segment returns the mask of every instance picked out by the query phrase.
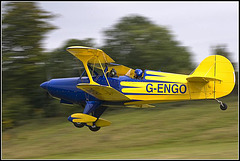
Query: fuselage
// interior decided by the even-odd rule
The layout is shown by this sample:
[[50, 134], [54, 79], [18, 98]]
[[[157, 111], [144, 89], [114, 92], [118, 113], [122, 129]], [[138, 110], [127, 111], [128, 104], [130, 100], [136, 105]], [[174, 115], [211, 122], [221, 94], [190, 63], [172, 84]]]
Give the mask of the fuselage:
[[[132, 104], [155, 103], [174, 100], [186, 100], [190, 99], [188, 92], [187, 82], [186, 79], [187, 75], [176, 74], [161, 72], [157, 71], [145, 70], [144, 75], [142, 79], [136, 79], [126, 76], [112, 77], [108, 77], [108, 81], [111, 87], [117, 90], [126, 96], [132, 101], [122, 102], [102, 102], [105, 104], [126, 104], [130, 105]], [[89, 83], [88, 77], [74, 77], [72, 78], [66, 78], [52, 79], [49, 81], [42, 83], [41, 87], [47, 90], [52, 97], [61, 99], [61, 103], [66, 103], [83, 104], [87, 101], [98, 101], [98, 99], [76, 87], [80, 83]], [[96, 76], [92, 78], [98, 84], [107, 86], [108, 84], [104, 76]]]

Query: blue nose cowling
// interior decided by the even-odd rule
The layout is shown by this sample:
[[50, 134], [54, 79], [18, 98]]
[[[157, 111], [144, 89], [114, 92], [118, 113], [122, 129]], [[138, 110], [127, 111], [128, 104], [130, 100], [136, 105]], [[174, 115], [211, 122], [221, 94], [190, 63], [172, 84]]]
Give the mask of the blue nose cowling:
[[68, 121], [72, 122], [73, 119], [70, 115], [68, 118]]
[[48, 88], [48, 84], [49, 82], [48, 81], [43, 83], [39, 86], [42, 88], [47, 90]]

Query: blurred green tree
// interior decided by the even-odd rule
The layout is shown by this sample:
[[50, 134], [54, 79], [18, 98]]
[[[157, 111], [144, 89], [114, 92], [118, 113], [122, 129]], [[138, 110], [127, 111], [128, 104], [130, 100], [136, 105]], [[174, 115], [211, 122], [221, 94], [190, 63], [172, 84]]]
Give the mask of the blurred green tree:
[[[46, 32], [47, 33], [57, 28], [48, 22], [48, 21], [56, 16], [50, 13], [39, 8], [36, 2], [7, 2], [3, 7], [2, 32], [2, 59], [3, 57], [2, 66], [3, 85], [2, 87], [4, 107], [3, 116], [8, 109], [8, 108], [12, 108], [12, 112], [17, 113], [23, 113], [27, 117], [24, 112], [25, 108], [29, 114], [29, 109], [40, 108], [42, 107], [43, 101], [39, 85], [44, 79], [44, 68], [45, 64], [44, 60], [46, 57], [42, 54], [43, 50], [42, 45], [42, 41], [45, 37]], [[15, 97], [15, 96], [19, 96], [15, 100], [21, 102], [20, 105], [14, 108], [12, 107], [17, 104], [12, 103]], [[8, 116], [15, 120], [17, 115], [12, 115], [8, 113]], [[24, 97], [24, 102], [19, 100]], [[6, 98], [9, 97], [14, 98], [10, 100]], [[22, 107], [26, 106], [27, 108]]]
[[116, 62], [134, 68], [140, 68], [145, 69], [158, 70], [166, 72], [175, 72], [182, 73], [191, 72], [193, 68], [190, 60], [191, 54], [185, 46], [181, 46], [179, 41], [174, 40], [174, 36], [167, 27], [160, 26], [155, 24], [146, 18], [141, 16], [135, 15], [122, 17], [119, 22], [109, 29], [105, 30], [104, 33], [106, 37], [104, 46], [102, 48], [105, 52], [111, 56]]
[[93, 39], [89, 38], [82, 40], [75, 39], [71, 39], [64, 42], [63, 46], [52, 51], [53, 52], [46, 53], [46, 54], [48, 58], [46, 62], [46, 80], [49, 80], [53, 78], [65, 77], [69, 77], [80, 76], [81, 72], [83, 71], [83, 67], [81, 61], [80, 61], [66, 50], [68, 46], [81, 46], [94, 47], [95, 45], [93, 41]]
[[212, 46], [211, 49], [212, 50], [211, 54], [214, 55], [221, 55], [229, 59], [230, 60], [232, 59], [230, 58], [232, 54], [232, 52], [231, 54], [228, 50], [227, 52], [227, 45], [223, 44], [219, 44], [219, 45]]

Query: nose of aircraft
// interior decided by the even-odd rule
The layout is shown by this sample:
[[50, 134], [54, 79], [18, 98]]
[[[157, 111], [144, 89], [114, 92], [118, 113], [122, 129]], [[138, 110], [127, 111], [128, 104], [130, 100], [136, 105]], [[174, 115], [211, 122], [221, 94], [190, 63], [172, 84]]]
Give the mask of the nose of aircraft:
[[47, 90], [48, 86], [49, 81], [48, 83], [48, 81], [43, 83], [39, 86], [42, 88]]

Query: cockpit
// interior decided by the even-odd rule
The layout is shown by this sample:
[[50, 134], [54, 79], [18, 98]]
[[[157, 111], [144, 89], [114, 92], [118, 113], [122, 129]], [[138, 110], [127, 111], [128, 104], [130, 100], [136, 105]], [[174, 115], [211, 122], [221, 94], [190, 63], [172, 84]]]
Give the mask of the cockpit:
[[[106, 84], [102, 82], [103, 80], [107, 83], [108, 79], [107, 81], [106, 78], [118, 78], [124, 76], [129, 78], [127, 79], [136, 79], [140, 80], [143, 79], [143, 72], [141, 69], [137, 69], [135, 70], [131, 68], [127, 67], [123, 65], [112, 63], [95, 63], [97, 64], [92, 63], [88, 63], [87, 65], [94, 82], [97, 82], [101, 84]], [[88, 76], [86, 72], [86, 70], [84, 70], [80, 77], [80, 83], [87, 83], [86, 80], [88, 80]], [[100, 81], [99, 79], [100, 77]]]

